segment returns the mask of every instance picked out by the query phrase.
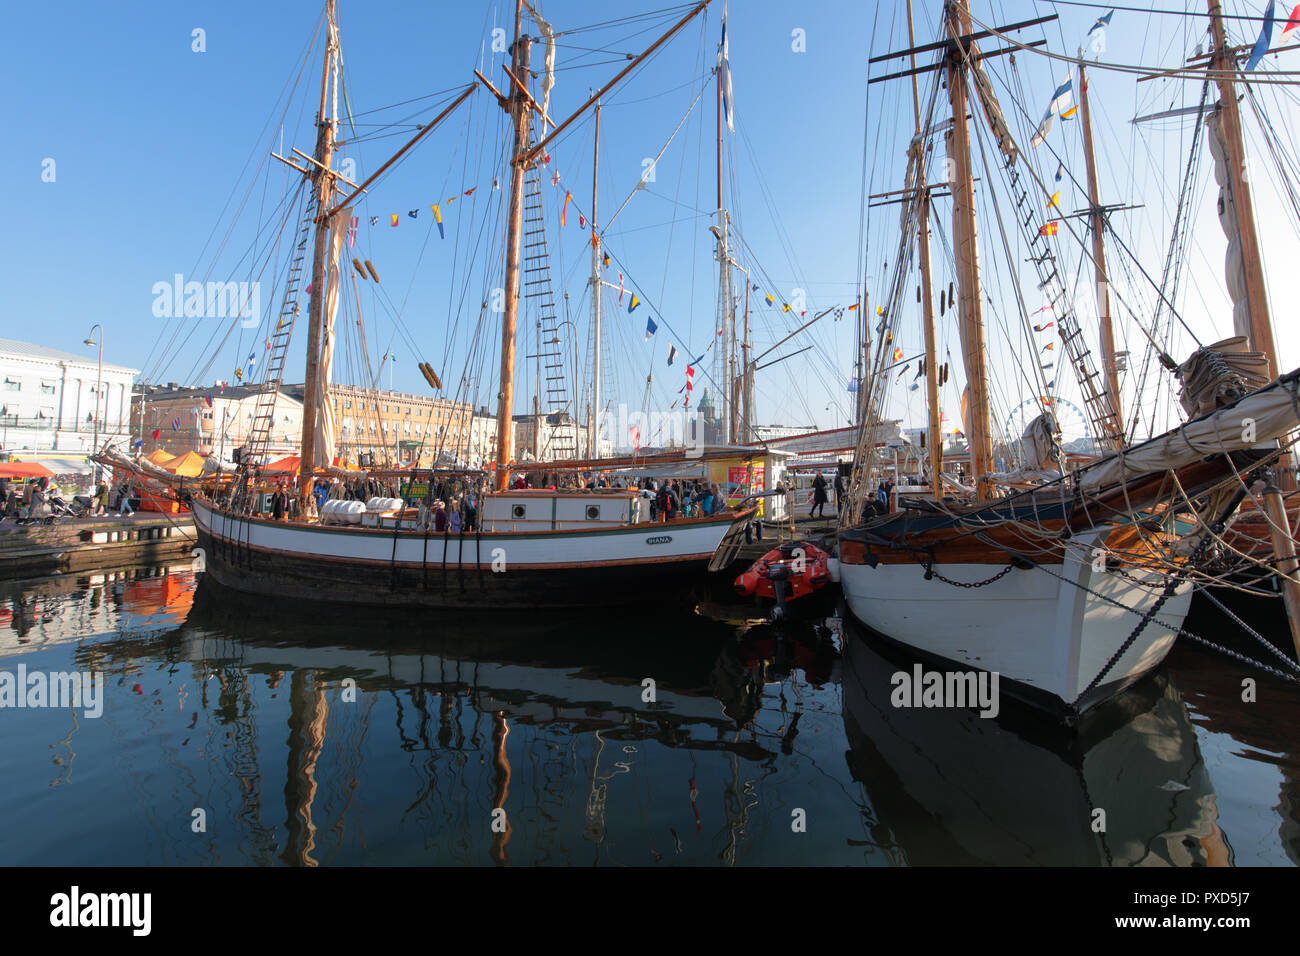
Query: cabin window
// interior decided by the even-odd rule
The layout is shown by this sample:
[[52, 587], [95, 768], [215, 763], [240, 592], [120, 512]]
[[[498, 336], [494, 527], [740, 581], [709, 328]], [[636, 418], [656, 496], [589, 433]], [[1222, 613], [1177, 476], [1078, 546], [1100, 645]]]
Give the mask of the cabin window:
[[523, 520], [526, 516], [526, 504], [517, 503], [512, 506], [512, 517], [517, 520]]
[[56, 394], [56, 385], [52, 382], [42, 381], [40, 385], [41, 394], [52, 395]]
[[4, 388], [8, 391], [19, 391], [21, 388], [21, 382], [17, 379], [6, 377], [4, 381]]
[[600, 516], [600, 509], [599, 505], [588, 505], [586, 508], [586, 516], [588, 520], [599, 520]]

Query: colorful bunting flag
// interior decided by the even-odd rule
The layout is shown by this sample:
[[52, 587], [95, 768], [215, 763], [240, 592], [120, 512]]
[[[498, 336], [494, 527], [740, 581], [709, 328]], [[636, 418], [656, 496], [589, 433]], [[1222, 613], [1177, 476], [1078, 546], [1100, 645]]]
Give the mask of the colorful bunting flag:
[[1058, 168], [1055, 175], [1055, 181], [1059, 183], [1062, 179], [1064, 174], [1064, 170], [1063, 163], [1058, 163]]
[[562, 207], [561, 222], [562, 226], [566, 225], [567, 207], [572, 198], [571, 192], [566, 191], [564, 202]]
[[896, 347], [893, 353], [893, 361], [897, 362], [902, 359], [903, 355], [903, 351], [900, 347]]
[[652, 317], [648, 317], [645, 339], [647, 341], [657, 332], [657, 326]]
[[618, 304], [621, 306], [624, 293], [624, 278], [621, 272], [619, 274], [619, 285]]
[[442, 220], [440, 207], [437, 203], [431, 206], [431, 211], [433, 212], [440, 236], [440, 238], [445, 239], [445, 231]]
[[1059, 210], [1060, 191], [1058, 190], [1051, 196], [1047, 205], [1047, 209], [1056, 208]]
[[670, 344], [670, 347], [668, 355], [667, 364], [671, 366], [673, 364], [678, 352], [674, 346]]
[[354, 247], [356, 239], [359, 222], [359, 217], [353, 216], [350, 221], [347, 238], [348, 238], [349, 247]]
[[770, 306], [774, 303], [774, 296], [770, 294], [766, 294], [765, 298], [767, 305]]
[[413, 219], [416, 219], [418, 216], [418, 209], [409, 209], [408, 212], [408, 216]]
[[393, 213], [391, 216], [390, 223], [391, 227], [397, 227], [399, 223], [400, 219], [399, 214]]
[[171, 426], [174, 431], [179, 431], [180, 421], [179, 417], [172, 419]]
[[1044, 236], [1053, 236], [1057, 235], [1059, 225], [1059, 221], [1049, 221], [1040, 228], [1039, 235]]
[[369, 217], [369, 222], [371, 226], [377, 226], [379, 219], [378, 215]]
[[161, 429], [156, 428], [152, 433], [152, 436], [155, 441], [159, 440], [161, 437]]
[[641, 302], [635, 293], [632, 293], [629, 302], [628, 313], [631, 314], [641, 303]]
[[610, 257], [608, 253], [604, 253], [602, 261], [603, 268], [607, 268], [610, 264]]
[[1114, 10], [1112, 10], [1103, 16], [1099, 17], [1089, 31], [1089, 36], [1109, 25], [1111, 17], [1113, 16]]

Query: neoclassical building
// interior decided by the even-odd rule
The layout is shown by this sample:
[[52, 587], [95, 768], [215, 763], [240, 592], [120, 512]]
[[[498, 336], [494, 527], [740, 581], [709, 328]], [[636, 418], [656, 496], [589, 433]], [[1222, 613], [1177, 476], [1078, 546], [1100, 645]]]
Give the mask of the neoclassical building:
[[97, 350], [88, 346], [83, 353], [67, 352], [32, 343], [0, 338], [0, 449], [19, 458], [84, 460], [98, 435], [100, 446], [109, 441], [124, 447], [129, 443], [132, 384], [139, 370], [105, 362], [100, 371]]

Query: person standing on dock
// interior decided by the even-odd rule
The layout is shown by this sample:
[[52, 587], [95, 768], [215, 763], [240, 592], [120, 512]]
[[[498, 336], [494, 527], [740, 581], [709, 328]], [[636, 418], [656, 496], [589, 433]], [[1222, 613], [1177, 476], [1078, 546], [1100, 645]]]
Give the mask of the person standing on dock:
[[824, 475], [818, 472], [813, 483], [813, 504], [810, 510], [810, 518], [815, 517], [824, 518], [824, 506], [828, 502], [827, 483]]
[[97, 487], [94, 497], [95, 505], [93, 513], [96, 517], [103, 515], [108, 511], [109, 491], [107, 483], [101, 480]]
[[845, 480], [843, 475], [837, 471], [834, 481], [834, 485], [835, 503], [837, 514], [842, 513], [846, 491]]

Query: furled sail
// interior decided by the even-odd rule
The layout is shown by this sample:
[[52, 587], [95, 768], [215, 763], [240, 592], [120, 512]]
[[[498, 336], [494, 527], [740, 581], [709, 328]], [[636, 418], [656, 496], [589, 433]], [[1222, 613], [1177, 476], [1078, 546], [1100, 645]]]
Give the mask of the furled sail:
[[342, 243], [347, 230], [344, 226], [346, 218], [340, 213], [335, 215], [330, 225], [329, 258], [323, 320], [321, 354], [319, 369], [315, 427], [315, 467], [327, 468], [332, 465], [335, 453], [334, 442], [334, 415], [330, 392], [331, 371], [335, 342], [334, 326], [339, 304], [340, 262]]
[[1249, 337], [1252, 331], [1247, 293], [1247, 282], [1241, 239], [1232, 186], [1231, 158], [1223, 130], [1222, 104], [1217, 104], [1207, 124], [1208, 145], [1215, 164], [1215, 175], [1219, 188], [1217, 213], [1228, 243], [1225, 265], [1226, 284], [1233, 306], [1234, 331], [1239, 335]]

